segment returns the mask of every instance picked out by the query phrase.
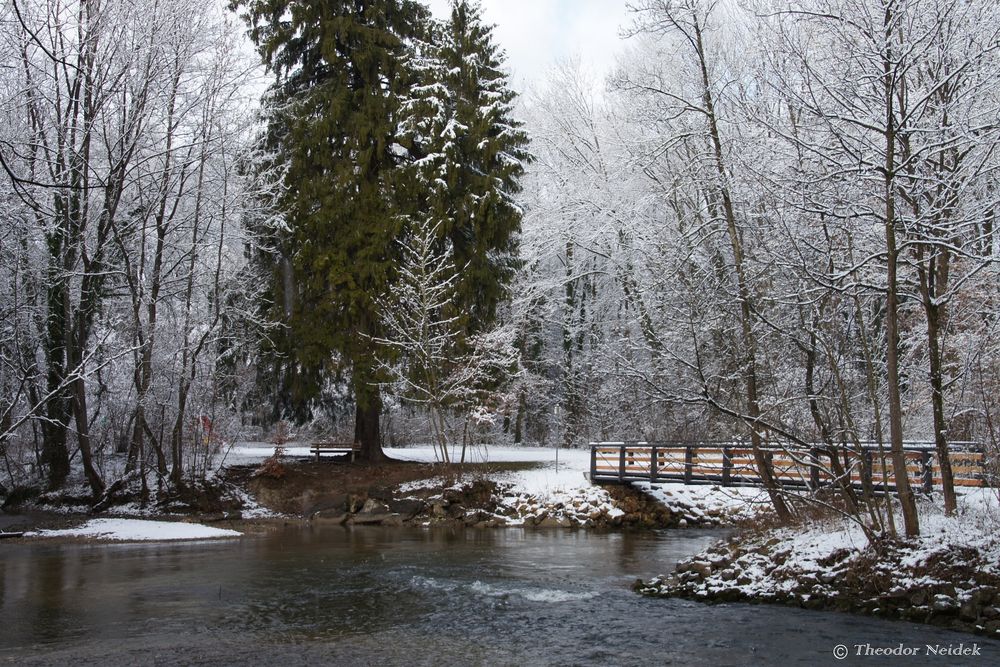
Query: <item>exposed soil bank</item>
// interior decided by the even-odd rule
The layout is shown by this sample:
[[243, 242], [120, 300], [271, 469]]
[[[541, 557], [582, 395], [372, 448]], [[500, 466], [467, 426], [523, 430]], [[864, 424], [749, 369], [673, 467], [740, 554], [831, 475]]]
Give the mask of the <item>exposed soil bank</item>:
[[706, 502], [703, 497], [676, 493], [667, 496], [661, 493], [658, 497], [651, 496], [648, 490], [637, 490], [634, 486], [608, 485], [604, 487], [616, 504], [625, 514], [623, 521], [628, 524], [648, 528], [712, 528], [732, 525], [741, 517], [737, 511], [745, 508], [719, 503]]
[[311, 462], [300, 461], [286, 464], [280, 477], [255, 475], [253, 468], [233, 468], [226, 474], [229, 481], [244, 484], [250, 495], [264, 507], [309, 521], [353, 525], [442, 525], [488, 527], [519, 525], [547, 527], [599, 527], [623, 525], [623, 513], [615, 507], [608, 493], [596, 487], [584, 492], [546, 502], [518, 492], [510, 485], [488, 479], [495, 475], [533, 468], [533, 463], [468, 464], [460, 468], [432, 464], [401, 462], [371, 465], [327, 461]]
[[492, 479], [503, 473], [531, 469], [536, 463], [468, 464], [460, 468], [418, 463], [395, 463], [372, 465], [301, 461], [285, 465], [281, 477], [254, 476], [252, 469], [231, 468], [226, 479], [245, 485], [250, 495], [265, 507], [312, 521], [351, 524], [401, 525], [405, 524], [434, 525], [444, 524], [481, 527], [524, 526], [590, 528], [624, 527], [659, 528], [691, 526], [716, 527], [727, 521], [721, 510], [682, 506], [668, 508], [647, 495], [627, 486], [590, 487], [538, 497], [518, 489], [516, 485]]
[[[120, 488], [111, 501], [94, 510], [93, 500], [80, 489], [38, 495], [23, 506], [28, 513], [7, 523], [29, 530], [72, 528], [82, 517], [117, 516], [215, 524], [253, 534], [291, 523], [319, 522], [352, 525], [437, 525], [486, 528], [510, 526], [578, 528], [716, 526], [725, 520], [716, 511], [704, 512], [694, 506], [667, 508], [643, 493], [626, 486], [587, 487], [535, 496], [503, 480], [506, 475], [535, 469], [538, 462], [499, 462], [448, 466], [426, 463], [393, 461], [377, 464], [352, 463], [334, 458], [321, 461], [285, 458], [275, 464], [231, 466], [210, 480], [191, 485], [179, 492], [154, 494], [155, 500], [143, 502], [137, 482]], [[58, 538], [85, 542], [88, 538]]]

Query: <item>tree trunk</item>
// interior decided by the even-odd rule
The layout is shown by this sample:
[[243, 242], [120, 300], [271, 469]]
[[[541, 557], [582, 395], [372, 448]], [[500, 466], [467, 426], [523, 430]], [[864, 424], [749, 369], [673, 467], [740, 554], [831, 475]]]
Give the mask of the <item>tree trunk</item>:
[[355, 426], [355, 442], [360, 444], [359, 460], [372, 463], [386, 461], [387, 457], [381, 448], [380, 427], [381, 401], [377, 391], [367, 387], [365, 391], [357, 393], [356, 417]]
[[826, 453], [830, 462], [830, 468], [847, 506], [849, 512], [855, 516], [859, 516], [857, 497], [851, 485], [851, 481], [837, 454], [837, 450], [834, 445], [829, 426], [824, 418], [820, 409], [815, 387], [815, 367], [817, 355], [817, 337], [816, 332], [817, 322], [813, 322], [809, 335], [809, 344], [806, 351], [806, 361], [805, 388], [811, 415], [826, 449]]
[[66, 442], [67, 428], [63, 420], [68, 417], [62, 407], [65, 402], [62, 397], [57, 397], [50, 400], [47, 412], [48, 420], [43, 425], [42, 454], [41, 458], [42, 462], [48, 469], [48, 489], [56, 489], [60, 487], [68, 476], [70, 471], [69, 453]]
[[899, 378], [898, 281], [898, 250], [896, 236], [895, 190], [896, 118], [894, 102], [896, 90], [893, 53], [891, 48], [895, 18], [892, 7], [887, 7], [884, 16], [884, 33], [885, 47], [883, 59], [883, 75], [884, 101], [886, 106], [885, 133], [884, 193], [885, 199], [885, 234], [887, 257], [887, 297], [886, 318], [887, 340], [887, 374], [890, 427], [890, 445], [896, 489], [899, 497], [904, 521], [904, 530], [907, 537], [919, 536], [919, 520], [913, 495], [910, 485], [903, 446], [902, 413]]
[[[170, 479], [173, 486], [179, 489], [183, 484], [183, 429], [186, 416], [186, 404], [189, 388], [189, 382], [186, 374], [181, 377], [178, 393], [177, 411], [171, 433], [170, 447], [171, 459]], [[186, 357], [184, 369], [186, 372]]]
[[899, 385], [898, 356], [899, 336], [898, 331], [897, 252], [891, 200], [891, 194], [887, 206], [886, 236], [888, 263], [888, 292], [886, 317], [887, 337], [887, 375], [890, 428], [890, 447], [894, 477], [903, 515], [905, 533], [907, 537], [919, 536], [919, 524], [914, 497], [910, 486], [903, 444], [901, 399]]
[[954, 479], [948, 449], [947, 435], [948, 427], [944, 412], [944, 404], [943, 353], [940, 340], [940, 328], [945, 316], [945, 305], [936, 303], [935, 298], [939, 293], [935, 287], [937, 263], [932, 259], [932, 266], [929, 272], [921, 257], [918, 258], [921, 287], [927, 326], [928, 353], [930, 369], [931, 398], [935, 435], [935, 444], [941, 474], [946, 514], [953, 515], [957, 508], [957, 499], [954, 484]]
[[518, 400], [516, 412], [514, 431], [514, 444], [521, 444], [523, 440], [523, 436], [525, 416], [527, 409], [527, 402], [526, 391], [522, 388], [518, 395]]
[[729, 190], [721, 139], [710, 83], [701, 26], [695, 11], [692, 10], [696, 52], [700, 68], [703, 101], [718, 180], [718, 189], [733, 255], [734, 268], [738, 285], [741, 331], [743, 338], [743, 370], [745, 378], [747, 414], [749, 418], [751, 445], [759, 476], [780, 520], [790, 520], [791, 512], [774, 477], [772, 464], [761, 447], [763, 439], [758, 421], [761, 416], [758, 389], [756, 347], [752, 323], [751, 296], [743, 259], [742, 239], [737, 225], [735, 211]]
[[70, 399], [67, 388], [64, 383], [69, 361], [66, 357], [65, 341], [67, 327], [65, 301], [68, 297], [55, 264], [61, 254], [62, 235], [56, 230], [49, 239], [52, 264], [48, 270], [47, 311], [45, 350], [47, 366], [47, 386], [48, 396], [45, 409], [47, 418], [42, 427], [43, 433], [42, 462], [48, 469], [48, 484], [51, 489], [59, 488], [68, 476], [70, 471], [69, 451], [67, 445], [67, 432], [70, 415]]
[[100, 497], [105, 489], [105, 484], [94, 464], [89, 427], [85, 382], [82, 377], [77, 377], [73, 383], [74, 399], [73, 408], [81, 457], [87, 481], [95, 497]]

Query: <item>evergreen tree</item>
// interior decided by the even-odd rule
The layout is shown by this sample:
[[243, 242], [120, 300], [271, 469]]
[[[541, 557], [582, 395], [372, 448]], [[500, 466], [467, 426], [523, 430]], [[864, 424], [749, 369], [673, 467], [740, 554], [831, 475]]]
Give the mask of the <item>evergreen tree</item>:
[[401, 95], [412, 84], [407, 55], [428, 24], [427, 8], [412, 0], [234, 0], [233, 7], [242, 10], [263, 61], [275, 75], [267, 111], [267, 144], [283, 173], [283, 190], [275, 202], [288, 223], [278, 245], [281, 259], [275, 263], [274, 307], [287, 326], [284, 346], [293, 364], [297, 397], [301, 402], [319, 394], [323, 378], [349, 367], [356, 404], [355, 438], [362, 444], [362, 459], [382, 459], [379, 428], [381, 403], [376, 381], [376, 351], [371, 339], [377, 335], [380, 320], [375, 297], [391, 287], [402, 224], [394, 195], [395, 171], [408, 158], [397, 141]]
[[[401, 141], [411, 159], [408, 168], [400, 170], [395, 189], [407, 222], [400, 245], [407, 249], [421, 248], [420, 256], [437, 258], [455, 271], [435, 285], [434, 275], [411, 268], [386, 300], [396, 306], [382, 308], [387, 338], [381, 341], [400, 358], [401, 365], [384, 364], [393, 387], [408, 387], [401, 398], [426, 405], [444, 460], [448, 460], [444, 443], [449, 441], [446, 413], [458, 412], [467, 420], [487, 409], [516, 372], [516, 363], [499, 362], [508, 346], [499, 344], [506, 333], [496, 326], [498, 305], [503, 302], [517, 267], [522, 213], [515, 200], [528, 156], [528, 137], [512, 113], [516, 95], [508, 86], [501, 53], [491, 37], [491, 27], [483, 24], [479, 4], [455, 0], [449, 20], [433, 25], [426, 41], [411, 49], [409, 64], [417, 79], [403, 104], [400, 128]], [[446, 294], [447, 298], [427, 299], [428, 294]], [[434, 334], [421, 323], [435, 322]], [[437, 304], [429, 311], [423, 312], [429, 303]], [[418, 285], [406, 284], [416, 276]]]
[[469, 334], [484, 331], [495, 321], [497, 306], [503, 301], [518, 265], [518, 241], [523, 213], [514, 198], [521, 190], [519, 181], [530, 158], [526, 148], [530, 140], [512, 111], [516, 95], [509, 87], [503, 67], [504, 55], [492, 39], [492, 27], [483, 23], [479, 3], [466, 0], [453, 0], [450, 19], [434, 31], [434, 48], [416, 56], [413, 69], [419, 74], [421, 84], [412, 88], [402, 129], [414, 154], [419, 158], [413, 165], [418, 174], [416, 181], [426, 197], [419, 214], [432, 216], [444, 243], [452, 245], [453, 264], [461, 270], [455, 306]]

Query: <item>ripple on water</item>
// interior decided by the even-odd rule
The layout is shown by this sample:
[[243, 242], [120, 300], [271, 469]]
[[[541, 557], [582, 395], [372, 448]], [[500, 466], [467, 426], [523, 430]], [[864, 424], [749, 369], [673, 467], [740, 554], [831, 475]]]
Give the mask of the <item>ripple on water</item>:
[[417, 575], [410, 578], [411, 585], [416, 589], [435, 590], [447, 593], [471, 593], [478, 597], [507, 599], [512, 598], [519, 598], [530, 602], [545, 603], [558, 603], [589, 600], [599, 595], [599, 591], [571, 591], [559, 589], [522, 587], [501, 583], [491, 583], [478, 580], [470, 582], [464, 582], [427, 577]]
[[754, 664], [812, 665], [829, 663], [833, 645], [976, 642], [984, 645], [984, 664], [1000, 664], [1000, 643], [929, 627], [778, 607], [699, 604], [683, 600], [654, 600], [635, 595], [627, 587], [638, 577], [648, 578], [703, 547], [720, 534], [695, 531], [619, 534], [512, 531], [439, 533], [355, 529], [350, 531], [289, 531], [221, 546], [53, 547], [28, 545], [5, 551], [0, 567], [0, 662], [29, 665], [150, 664], [232, 664], [293, 666], [298, 664], [461, 665], [587, 665], [632, 664], [735, 665]]
[[520, 597], [531, 602], [548, 603], [560, 603], [574, 601], [580, 601], [592, 599], [599, 594], [595, 591], [577, 592], [555, 589], [510, 587], [503, 585], [497, 585], [476, 581], [470, 585], [471, 590], [479, 594], [491, 597], [506, 597], [513, 596]]

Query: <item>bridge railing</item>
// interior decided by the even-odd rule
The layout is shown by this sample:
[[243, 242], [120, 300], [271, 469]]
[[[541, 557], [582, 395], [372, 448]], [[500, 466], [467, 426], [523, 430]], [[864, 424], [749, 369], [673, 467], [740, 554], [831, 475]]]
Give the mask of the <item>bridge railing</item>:
[[[743, 443], [596, 443], [591, 445], [591, 479], [595, 481], [616, 482], [632, 481], [706, 483], [734, 486], [760, 484], [753, 448]], [[836, 456], [844, 480], [859, 488], [870, 485], [874, 491], [893, 490], [896, 485], [890, 451], [873, 446], [864, 446], [860, 449], [816, 447], [810, 448], [766, 447], [760, 453], [769, 460], [775, 477], [782, 485], [814, 489], [837, 483], [830, 456]], [[956, 486], [965, 487], [993, 486], [986, 464], [986, 455], [968, 442], [950, 449], [949, 455]], [[904, 453], [910, 486], [928, 493], [941, 486], [940, 462], [935, 448], [910, 443]]]

